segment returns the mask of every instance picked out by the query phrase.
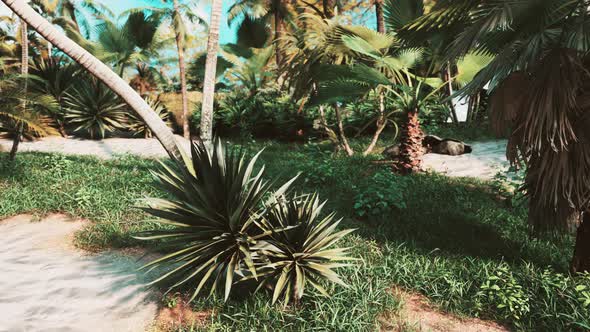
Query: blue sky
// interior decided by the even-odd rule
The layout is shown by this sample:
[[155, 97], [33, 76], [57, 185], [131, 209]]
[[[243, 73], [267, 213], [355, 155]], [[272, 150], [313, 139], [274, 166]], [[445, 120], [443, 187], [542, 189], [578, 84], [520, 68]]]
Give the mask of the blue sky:
[[[116, 14], [118, 14], [128, 9], [137, 7], [154, 6], [158, 4], [158, 1], [152, 0], [97, 0], [109, 8]], [[220, 40], [221, 44], [235, 42], [236, 36], [236, 31], [227, 25], [227, 12], [229, 8], [235, 1], [227, 0], [223, 2], [223, 13], [220, 30]], [[203, 16], [206, 20], [209, 20], [210, 12], [210, 5], [202, 5], [201, 11]], [[0, 15], [10, 15], [11, 13], [9, 9], [4, 4], [0, 2]], [[200, 1], [206, 3], [209, 1]]]

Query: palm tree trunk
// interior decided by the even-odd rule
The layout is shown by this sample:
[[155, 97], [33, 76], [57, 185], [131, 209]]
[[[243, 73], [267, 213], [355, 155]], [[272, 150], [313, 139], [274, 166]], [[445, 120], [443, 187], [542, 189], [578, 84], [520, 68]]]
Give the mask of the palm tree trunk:
[[211, 12], [211, 18], [209, 28], [209, 32], [207, 48], [207, 53], [204, 78], [202, 104], [201, 116], [200, 135], [202, 141], [208, 143], [212, 141], [213, 112], [216, 78], [216, 70], [219, 45], [219, 34], [220, 20], [222, 8], [222, 0], [213, 0]]
[[590, 209], [584, 213], [584, 216], [581, 223], [578, 227], [576, 239], [574, 252], [572, 261], [571, 266], [571, 272], [574, 273], [590, 272]]
[[451, 62], [448, 62], [446, 67], [444, 68], [442, 74], [444, 83], [445, 81], [447, 86], [447, 87], [446, 91], [449, 98], [449, 105], [451, 112], [452, 121], [457, 125], [459, 124], [458, 115], [457, 117], [456, 109], [455, 109], [452, 97], [454, 90], [453, 92], [452, 78], [453, 80]]
[[344, 129], [342, 116], [340, 110], [340, 108], [338, 104], [334, 104], [334, 109], [337, 121], [338, 133], [339, 140], [341, 148], [343, 148], [347, 154], [349, 156], [350, 156], [354, 155], [354, 151], [350, 146], [345, 133]]
[[409, 174], [420, 170], [422, 161], [420, 160], [423, 153], [422, 140], [423, 142], [423, 133], [420, 126], [417, 108], [406, 112], [407, 117], [402, 129], [400, 144], [400, 152], [399, 161], [396, 166], [398, 171], [403, 174]]
[[58, 30], [50, 23], [23, 1], [17, 0], [2, 0], [11, 10], [47, 40], [73, 59], [121, 97], [144, 121], [153, 132], [172, 159], [182, 160], [181, 152], [171, 131], [155, 112], [152, 111], [150, 107], [142, 97], [138, 94], [120, 77], [107, 66], [79, 45], [74, 42]]
[[[184, 42], [185, 36], [181, 31], [177, 30], [175, 33], [176, 45], [178, 54], [179, 70], [181, 86], [182, 104], [183, 135], [185, 139], [190, 139], [190, 134], [188, 114], [188, 98], [186, 78], [186, 74], [184, 54]], [[178, 0], [173, 1], [174, 12], [174, 16], [173, 20], [178, 20], [180, 23], [181, 15]]]
[[275, 33], [275, 37], [274, 35], [275, 41], [276, 63], [279, 70], [281, 66], [281, 49], [280, 42], [282, 37], [283, 19], [282, 15], [280, 11], [280, 0], [274, 0], [274, 13]]
[[385, 33], [386, 31], [384, 18], [383, 5], [383, 0], [375, 0], [375, 10], [377, 26], [377, 31], [380, 33]]
[[[24, 98], [21, 104], [21, 110], [24, 114], [26, 111], [26, 105], [27, 81], [26, 75], [28, 74], [29, 49], [28, 32], [28, 27], [26, 21], [21, 19], [20, 25], [20, 29], [21, 37], [20, 35], [21, 49], [21, 75], [25, 77], [23, 81], [24, 83], [23, 90]], [[9, 156], [9, 160], [14, 160], [24, 131], [24, 127], [22, 123], [17, 123], [17, 129], [13, 140], [13, 144]]]

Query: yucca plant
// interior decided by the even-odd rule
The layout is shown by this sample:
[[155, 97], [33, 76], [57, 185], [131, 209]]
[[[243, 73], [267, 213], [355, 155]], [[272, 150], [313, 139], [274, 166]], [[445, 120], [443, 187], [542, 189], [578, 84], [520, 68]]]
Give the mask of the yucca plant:
[[349, 248], [333, 248], [334, 245], [353, 230], [346, 230], [336, 231], [341, 220], [335, 220], [335, 212], [322, 217], [321, 212], [326, 202], [321, 203], [317, 194], [299, 196], [289, 200], [281, 199], [272, 205], [268, 214], [263, 220], [267, 229], [285, 229], [285, 231], [271, 233], [265, 241], [261, 243], [261, 252], [266, 264], [260, 267], [260, 276], [264, 277], [262, 285], [269, 283], [273, 289], [273, 304], [282, 295], [285, 305], [291, 301], [296, 303], [303, 297], [306, 285], [310, 285], [324, 295], [328, 296], [327, 291], [321, 285], [324, 279], [345, 286], [345, 284], [333, 269], [350, 265], [342, 262], [354, 260], [346, 254]]
[[[134, 133], [138, 135], [144, 136], [145, 138], [149, 138], [153, 137], [152, 132], [142, 119], [134, 112], [130, 110], [128, 121], [128, 129]], [[150, 107], [156, 114], [161, 119], [169, 126], [171, 125], [170, 118], [170, 114], [166, 107], [158, 100], [153, 99], [149, 97], [145, 99], [150, 106]]]
[[[158, 222], [171, 227], [139, 233], [136, 238], [144, 240], [162, 240], [164, 248], [170, 250], [166, 255], [144, 266], [144, 268], [173, 267], [153, 282], [171, 282], [170, 290], [187, 284], [195, 287], [191, 299], [195, 298], [207, 283], [211, 281], [210, 294], [214, 293], [218, 288], [224, 288], [225, 299], [228, 298], [237, 272], [244, 274], [246, 269], [256, 279], [258, 274], [254, 261], [258, 259], [257, 253], [251, 248], [271, 231], [259, 228], [258, 221], [265, 212], [264, 201], [270, 193], [271, 183], [262, 179], [264, 168], [253, 174], [259, 153], [248, 162], [245, 157], [236, 151], [227, 151], [224, 145], [218, 139], [210, 150], [204, 143], [192, 143], [192, 161], [185, 161], [184, 165], [163, 166], [163, 170], [155, 174], [159, 187], [172, 196], [170, 199], [152, 199], [144, 210], [154, 216], [159, 217]], [[281, 195], [287, 190], [294, 179], [292, 179], [271, 195]]]
[[66, 119], [70, 124], [76, 125], [75, 131], [86, 131], [90, 137], [92, 139], [105, 137], [106, 132], [111, 132], [117, 129], [122, 129], [125, 127], [126, 111], [126, 104], [114, 92], [94, 78], [88, 77], [78, 81], [77, 85], [70, 90], [66, 95], [64, 99], [64, 104], [67, 110]]

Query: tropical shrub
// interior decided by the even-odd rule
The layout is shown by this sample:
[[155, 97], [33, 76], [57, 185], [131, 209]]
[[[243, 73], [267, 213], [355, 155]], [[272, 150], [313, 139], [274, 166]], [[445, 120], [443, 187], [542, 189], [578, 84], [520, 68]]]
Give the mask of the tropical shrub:
[[391, 211], [402, 209], [406, 207], [404, 196], [405, 185], [406, 178], [401, 177], [394, 174], [388, 170], [384, 170], [375, 173], [373, 176], [365, 181], [365, 184], [357, 188], [357, 195], [355, 196], [354, 211], [357, 216], [363, 218], [377, 218], [391, 215]]
[[[151, 130], [139, 116], [134, 112], [130, 110], [128, 118], [128, 129], [135, 134], [146, 138], [150, 138], [153, 136]], [[169, 126], [171, 127], [170, 114], [164, 104], [157, 100], [148, 97], [146, 100], [152, 110]]]
[[[168, 199], [152, 199], [144, 210], [154, 216], [159, 217], [158, 222], [169, 227], [142, 232], [135, 237], [144, 240], [161, 240], [162, 248], [168, 252], [161, 258], [147, 264], [144, 268], [154, 268], [165, 267], [169, 270], [152, 283], [165, 282], [172, 289], [182, 286], [189, 286], [194, 289], [191, 300], [208, 284], [210, 294], [223, 287], [225, 300], [229, 297], [232, 286], [239, 280], [257, 280], [262, 284], [273, 283], [275, 288], [275, 298], [286, 290], [286, 299], [302, 297], [305, 283], [297, 278], [307, 277], [310, 284], [319, 282], [320, 276], [333, 281], [339, 280], [331, 269], [338, 266], [326, 261], [332, 258], [343, 261], [345, 249], [328, 249], [347, 232], [333, 233], [338, 223], [333, 221], [333, 215], [317, 221], [321, 208], [315, 199], [299, 200], [294, 202], [284, 201], [286, 192], [295, 178], [289, 181], [275, 191], [271, 192], [272, 183], [263, 179], [264, 167], [254, 174], [255, 164], [260, 152], [249, 161], [236, 150], [226, 151], [226, 147], [218, 139], [210, 150], [200, 142], [192, 145], [192, 160], [170, 166], [164, 166], [162, 172], [156, 174], [157, 184], [172, 197]], [[305, 253], [305, 257], [285, 256], [281, 253], [289, 248], [298, 253]], [[274, 278], [275, 272], [280, 270], [287, 275]], [[294, 269], [293, 262], [300, 267], [291, 271], [289, 266]]]
[[353, 230], [345, 230], [334, 232], [341, 220], [334, 221], [335, 212], [321, 218], [320, 214], [325, 202], [321, 203], [316, 194], [296, 197], [290, 200], [280, 199], [271, 209], [264, 221], [268, 230], [286, 230], [270, 232], [267, 240], [261, 246], [263, 255], [268, 263], [260, 268], [264, 281], [273, 285], [273, 304], [282, 294], [286, 305], [290, 300], [298, 301], [303, 297], [306, 285], [309, 284], [322, 294], [328, 296], [327, 292], [321, 285], [321, 280], [325, 279], [341, 285], [346, 285], [332, 269], [349, 265], [339, 262], [352, 260], [346, 256], [348, 248], [330, 248]]
[[74, 131], [87, 133], [91, 139], [100, 138], [104, 138], [106, 133], [125, 128], [126, 112], [126, 104], [110, 89], [93, 77], [86, 77], [77, 81], [76, 85], [66, 95], [64, 99], [67, 112], [65, 118], [71, 124], [75, 126]]

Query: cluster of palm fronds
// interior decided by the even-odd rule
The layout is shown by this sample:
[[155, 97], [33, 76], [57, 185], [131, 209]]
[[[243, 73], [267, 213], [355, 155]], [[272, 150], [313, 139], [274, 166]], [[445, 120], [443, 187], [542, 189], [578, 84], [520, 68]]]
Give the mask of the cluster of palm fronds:
[[295, 178], [273, 191], [273, 183], [263, 179], [264, 167], [257, 171], [255, 164], [260, 152], [249, 161], [236, 150], [229, 151], [221, 141], [216, 141], [210, 149], [200, 142], [192, 145], [192, 160], [186, 160], [184, 165], [178, 164], [163, 167], [161, 172], [155, 173], [159, 186], [170, 195], [170, 199], [152, 199], [144, 210], [157, 217], [157, 221], [167, 227], [143, 232], [137, 235], [138, 240], [160, 240], [162, 247], [167, 251], [164, 256], [146, 265], [145, 268], [162, 268], [166, 270], [153, 282], [167, 282], [171, 289], [185, 285], [194, 289], [192, 300], [207, 286], [211, 295], [218, 289], [222, 289], [226, 300], [236, 283], [257, 281], [259, 287], [268, 286], [274, 290], [273, 302], [283, 295], [285, 304], [292, 300], [297, 301], [303, 296], [306, 285], [310, 285], [324, 294], [323, 279], [343, 283], [332, 269], [343, 266], [342, 261], [350, 260], [346, 248], [331, 248], [351, 230], [335, 232], [339, 222], [334, 220], [334, 215], [321, 216], [322, 205], [316, 195], [291, 195], [288, 190]]

